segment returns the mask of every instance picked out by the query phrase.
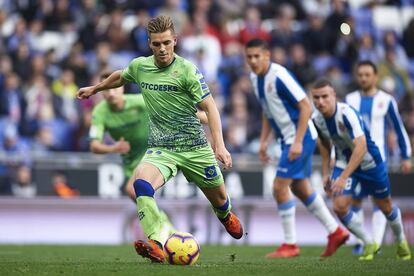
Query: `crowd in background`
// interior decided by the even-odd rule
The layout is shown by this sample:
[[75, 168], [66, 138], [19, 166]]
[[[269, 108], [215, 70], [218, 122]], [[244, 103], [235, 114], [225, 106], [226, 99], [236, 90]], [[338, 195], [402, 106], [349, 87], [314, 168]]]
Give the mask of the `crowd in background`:
[[[53, 151], [89, 151], [88, 130], [90, 125], [92, 107], [102, 98], [97, 96], [85, 101], [75, 100], [77, 88], [97, 83], [100, 73], [125, 68], [134, 57], [151, 55], [147, 40], [146, 26], [149, 19], [159, 14], [166, 14], [173, 18], [178, 36], [177, 53], [195, 63], [204, 75], [217, 102], [222, 119], [226, 145], [231, 153], [256, 153], [260, 127], [260, 107], [255, 99], [249, 79], [249, 72], [245, 64], [243, 44], [253, 38], [261, 38], [269, 42], [272, 60], [288, 68], [306, 90], [317, 77], [326, 76], [335, 84], [339, 98], [356, 89], [353, 72], [356, 61], [368, 59], [374, 61], [379, 67], [379, 85], [397, 99], [404, 122], [413, 143], [414, 141], [414, 101], [412, 97], [414, 80], [414, 9], [411, 20], [397, 29], [387, 29], [377, 25], [372, 14], [380, 6], [394, 7], [398, 12], [413, 9], [414, 0], [377, 1], [305, 0], [197, 0], [44, 0], [8, 1], [0, 1], [0, 153], [4, 156], [20, 154], [25, 156], [21, 171], [14, 179], [26, 179], [27, 170], [31, 165], [32, 153], [45, 155]], [[140, 93], [137, 85], [127, 85], [126, 93]], [[9, 166], [0, 163], [0, 175], [9, 175]]]

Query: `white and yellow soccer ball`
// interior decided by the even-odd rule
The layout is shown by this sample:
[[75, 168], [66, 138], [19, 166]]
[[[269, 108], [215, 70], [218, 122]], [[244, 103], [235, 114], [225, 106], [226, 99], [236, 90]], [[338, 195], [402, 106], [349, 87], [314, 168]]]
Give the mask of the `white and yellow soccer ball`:
[[198, 259], [200, 255], [200, 247], [197, 241], [192, 234], [185, 232], [176, 232], [170, 236], [167, 240], [164, 245], [164, 252], [166, 259], [170, 264], [179, 265], [193, 265]]

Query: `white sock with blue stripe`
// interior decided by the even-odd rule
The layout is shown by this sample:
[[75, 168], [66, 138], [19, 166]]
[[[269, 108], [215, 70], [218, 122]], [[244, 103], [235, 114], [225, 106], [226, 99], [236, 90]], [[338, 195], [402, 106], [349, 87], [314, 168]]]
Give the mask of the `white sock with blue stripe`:
[[403, 226], [401, 214], [400, 209], [397, 207], [393, 207], [392, 212], [386, 216], [387, 219], [390, 224], [392, 230], [397, 241], [400, 242], [405, 240], [406, 238], [403, 230]]
[[372, 216], [372, 228], [373, 238], [376, 243], [380, 246], [382, 244], [387, 224], [387, 220], [385, 216], [377, 206], [374, 206], [374, 208]]
[[340, 218], [341, 222], [346, 226], [346, 228], [358, 238], [362, 240], [364, 244], [372, 244], [373, 242], [372, 238], [370, 236], [363, 226], [353, 214], [352, 210], [349, 210], [347, 214], [345, 216], [341, 217]]
[[338, 224], [332, 215], [329, 211], [324, 201], [321, 196], [317, 193], [313, 192], [303, 203], [312, 214], [317, 217], [317, 218], [324, 226], [327, 230], [329, 234], [335, 232], [338, 227]]
[[284, 243], [291, 244], [296, 244], [297, 241], [296, 238], [295, 211], [296, 213], [295, 203], [293, 199], [291, 199], [286, 202], [279, 204], [278, 205], [278, 212], [282, 222], [282, 226], [284, 234]]
[[[361, 207], [352, 205], [354, 206], [351, 206], [351, 211], [353, 212], [353, 216], [356, 221], [362, 225], [364, 225], [364, 213]], [[363, 244], [363, 241], [357, 238], [356, 239], [356, 244]]]

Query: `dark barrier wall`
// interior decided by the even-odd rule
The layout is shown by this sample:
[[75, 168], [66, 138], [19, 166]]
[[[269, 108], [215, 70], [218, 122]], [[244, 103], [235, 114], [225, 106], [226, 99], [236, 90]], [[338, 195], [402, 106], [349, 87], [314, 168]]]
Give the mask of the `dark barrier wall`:
[[[46, 166], [39, 166], [34, 168], [34, 181], [37, 185], [38, 195], [55, 195], [51, 179], [56, 172], [64, 172], [70, 186], [80, 191], [80, 194], [87, 196], [98, 195], [106, 197], [116, 197], [124, 184], [122, 168], [118, 163], [102, 163], [88, 168], [69, 168], [61, 167], [49, 168]], [[239, 197], [248, 196], [263, 196], [270, 193], [265, 191], [264, 176], [264, 169], [260, 167], [255, 167], [252, 169], [238, 168], [237, 166], [229, 172], [224, 172], [224, 176], [226, 181], [226, 185], [230, 186], [234, 193], [239, 193]], [[165, 197], [176, 198], [188, 198], [194, 196], [197, 191], [194, 185], [188, 184], [183, 175], [179, 175], [169, 183], [168, 183], [160, 195]], [[392, 195], [402, 197], [414, 196], [414, 173], [407, 174], [391, 173], [390, 178], [392, 185]], [[319, 169], [315, 166], [314, 175], [318, 182]], [[269, 167], [268, 170], [275, 170]]]

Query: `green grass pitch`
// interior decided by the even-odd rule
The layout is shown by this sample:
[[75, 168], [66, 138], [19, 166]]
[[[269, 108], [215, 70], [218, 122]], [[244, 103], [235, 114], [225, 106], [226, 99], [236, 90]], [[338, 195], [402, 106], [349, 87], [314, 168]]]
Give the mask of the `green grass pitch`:
[[137, 256], [132, 246], [128, 245], [118, 246], [64, 246], [32, 245], [22, 246], [2, 245], [0, 249], [0, 275], [123, 275], [209, 275], [230, 276], [253, 275], [345, 275], [349, 276], [362, 275], [414, 275], [414, 261], [398, 261], [395, 257], [395, 247], [389, 246], [383, 248], [383, 253], [371, 262], [360, 262], [351, 253], [351, 247], [341, 248], [334, 256], [325, 260], [320, 260], [319, 254], [323, 251], [323, 247], [301, 247], [301, 257], [281, 260], [267, 260], [263, 256], [274, 249], [273, 247], [255, 246], [202, 246], [200, 260], [192, 267], [175, 266], [164, 264], [152, 264], [147, 260]]

